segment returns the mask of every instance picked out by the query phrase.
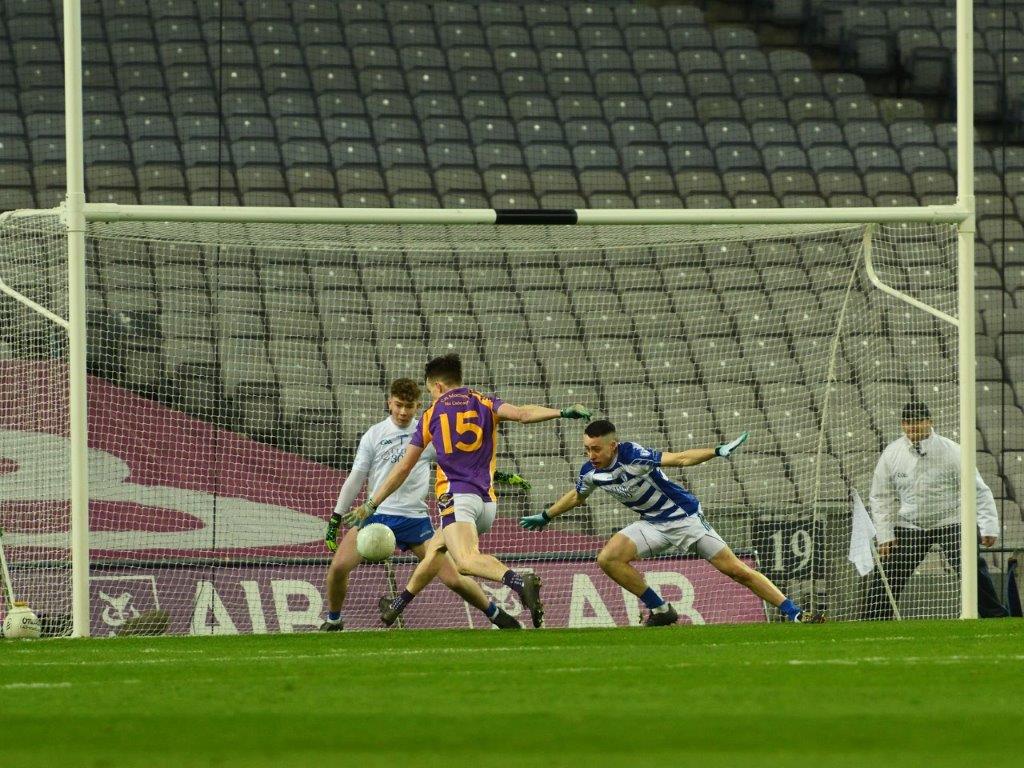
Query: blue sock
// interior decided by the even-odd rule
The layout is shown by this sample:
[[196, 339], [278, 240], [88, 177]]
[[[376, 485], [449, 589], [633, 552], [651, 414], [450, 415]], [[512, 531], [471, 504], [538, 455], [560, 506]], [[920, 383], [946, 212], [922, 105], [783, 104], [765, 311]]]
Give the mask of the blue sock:
[[523, 578], [513, 570], [509, 569], [505, 573], [502, 578], [502, 582], [507, 586], [511, 587], [516, 593], [522, 596], [524, 585]]
[[341, 620], [342, 616], [342, 611], [329, 611], [327, 615], [328, 620], [332, 622], [336, 622]]
[[664, 605], [664, 601], [652, 588], [648, 587], [640, 596], [641, 600], [647, 608], [653, 610]]
[[779, 609], [790, 621], [794, 621], [801, 612], [800, 608], [787, 598], [783, 603], [779, 605]]
[[391, 604], [391, 608], [401, 613], [404, 609], [415, 597], [415, 595], [407, 590], [403, 590], [402, 593], [394, 598]]
[[498, 614], [499, 610], [495, 603], [492, 601], [484, 611], [487, 618], [493, 620]]

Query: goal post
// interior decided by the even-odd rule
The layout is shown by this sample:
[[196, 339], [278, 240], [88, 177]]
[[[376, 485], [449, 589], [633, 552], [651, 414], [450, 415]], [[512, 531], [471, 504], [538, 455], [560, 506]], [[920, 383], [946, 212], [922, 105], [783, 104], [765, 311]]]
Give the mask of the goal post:
[[976, 233], [975, 172], [974, 147], [975, 141], [974, 118], [974, 35], [973, 0], [956, 0], [956, 48], [955, 52], [957, 150], [957, 204], [967, 214], [959, 226], [957, 275], [959, 316], [960, 423], [961, 461], [961, 618], [978, 619], [977, 580], [977, 509], [975, 496], [971, 491], [976, 465], [975, 305], [974, 290], [974, 241]]
[[[88, 296], [85, 256], [87, 227], [100, 222], [169, 220], [184, 221], [278, 221], [282, 223], [367, 222], [414, 222], [452, 225], [496, 223], [499, 211], [320, 211], [305, 209], [214, 209], [131, 206], [115, 207], [89, 203], [85, 200], [82, 114], [81, 1], [63, 0], [64, 24], [65, 97], [68, 194], [60, 226], [47, 235], [60, 234], [67, 244], [64, 253], [68, 271], [66, 316], [50, 308], [68, 322], [66, 380], [68, 384], [67, 427], [70, 443], [70, 539], [65, 542], [72, 570], [67, 590], [72, 596], [73, 635], [86, 636], [90, 633], [89, 546], [88, 426], [86, 410], [86, 307]], [[975, 469], [973, 240], [974, 236], [973, 77], [973, 12], [971, 0], [957, 0], [956, 102], [957, 122], [958, 189], [956, 205], [931, 208], [878, 209], [678, 211], [578, 211], [573, 216], [578, 223], [627, 225], [741, 224], [851, 223], [957, 225], [956, 274], [958, 332], [957, 345], [958, 365], [959, 439], [962, 446], [960, 552], [962, 561], [959, 616], [976, 619], [976, 507], [972, 491]], [[0, 298], [34, 311], [25, 294], [13, 288]], [[6, 217], [0, 226], [8, 228], [25, 219]]]
[[[716, 460], [676, 478], [693, 487], [720, 533], [802, 600], [844, 620], [862, 617], [869, 583], [850, 571], [851, 488], [866, 500], [879, 447], [898, 434], [898, 410], [911, 395], [928, 399], [941, 432], [956, 431], [956, 340], [951, 325], [874, 287], [867, 266], [876, 281], [954, 316], [957, 212], [886, 224], [548, 224], [550, 215], [586, 219], [586, 211], [536, 214], [537, 225], [438, 224], [360, 223], [360, 211], [317, 212], [347, 223], [260, 223], [253, 218], [292, 215], [243, 209], [231, 212], [238, 221], [170, 221], [139, 208], [130, 216], [86, 224], [87, 297], [93, 310], [90, 353], [92, 568], [94, 597], [107, 602], [93, 629], [112, 632], [125, 613], [156, 605], [172, 613], [174, 632], [270, 631], [306, 628], [321, 607], [326, 558], [319, 539], [359, 433], [381, 418], [384, 386], [398, 375], [419, 379], [427, 356], [455, 350], [464, 355], [469, 383], [518, 403], [583, 401], [618, 425], [623, 438], [670, 451], [711, 444], [749, 428], [752, 440], [733, 461]], [[549, 503], [572, 484], [580, 438], [570, 425], [510, 426], [502, 437], [499, 468], [517, 470], [535, 484], [530, 494], [503, 494], [498, 526], [486, 541], [498, 555], [545, 576], [552, 622], [569, 627], [634, 619], [634, 608], [592, 564], [602, 541], [631, 520], [615, 504], [600, 498], [540, 535], [517, 530], [517, 515]], [[750, 602], [707, 568], [674, 553], [644, 565], [696, 621], [750, 620]], [[39, 244], [59, 242], [63, 224], [51, 213], [8, 220], [6, 254], [60, 262], [67, 255]], [[935, 573], [908, 591], [912, 615], [953, 615], [958, 588]], [[432, 588], [410, 617], [410, 626], [466, 626], [458, 599]], [[354, 577], [348, 619], [353, 627], [373, 625], [379, 569], [368, 567]], [[16, 571], [41, 550], [61, 542], [61, 522], [51, 518], [40, 530], [13, 536]], [[400, 586], [412, 564], [401, 559], [394, 576]], [[494, 210], [469, 214], [497, 220]]]
[[347, 208], [171, 206], [88, 203], [85, 207], [86, 218], [91, 222], [179, 222], [240, 224], [355, 225], [393, 224], [458, 226], [463, 225], [653, 225], [771, 225], [905, 223], [939, 224], [964, 222], [967, 217], [966, 209], [958, 205], [877, 208], [731, 209], [587, 209], [544, 210]]
[[68, 332], [68, 391], [70, 499], [72, 634], [77, 637], [90, 636], [89, 512], [88, 423], [86, 381], [86, 334], [85, 213], [85, 159], [81, 0], [63, 0], [63, 30], [66, 176], [67, 192], [63, 208], [67, 242], [68, 298], [67, 310]]

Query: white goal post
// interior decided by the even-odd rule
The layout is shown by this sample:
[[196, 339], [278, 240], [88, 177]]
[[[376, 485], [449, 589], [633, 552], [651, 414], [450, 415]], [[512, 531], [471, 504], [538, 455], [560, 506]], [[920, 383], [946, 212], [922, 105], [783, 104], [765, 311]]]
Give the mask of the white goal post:
[[[327, 224], [514, 225], [601, 225], [605, 226], [859, 224], [955, 224], [958, 229], [956, 286], [958, 293], [956, 317], [958, 358], [959, 441], [961, 445], [961, 553], [960, 617], [977, 618], [975, 467], [975, 370], [974, 245], [973, 13], [971, 0], [957, 0], [957, 49], [956, 53], [958, 193], [955, 205], [911, 208], [722, 210], [600, 210], [517, 212], [483, 210], [310, 209], [288, 208], [229, 208], [107, 205], [86, 202], [84, 186], [82, 70], [80, 0], [63, 0], [66, 107], [67, 197], [60, 214], [67, 233], [67, 306], [71, 535], [72, 635], [82, 637], [90, 635], [88, 426], [86, 408], [86, 238], [89, 225], [108, 222], [146, 222]], [[6, 294], [31, 307], [31, 301], [9, 286], [0, 285]]]
[[[367, 224], [138, 220], [91, 221], [86, 227], [89, 317], [90, 549], [93, 630], [109, 632], [147, 603], [170, 613], [174, 632], [286, 631], [305, 626], [320, 612], [326, 555], [320, 537], [359, 434], [380, 418], [381, 391], [397, 378], [421, 379], [424, 360], [453, 350], [463, 355], [467, 383], [518, 404], [582, 402], [619, 426], [621, 436], [657, 450], [679, 450], [751, 434], [740, 456], [687, 470], [680, 479], [699, 496], [710, 524], [802, 603], [841, 619], [884, 618], [893, 602], [906, 616], [951, 616], [960, 590], [935, 561], [888, 599], [846, 563], [853, 546], [854, 490], [865, 499], [880, 446], [897, 435], [901, 407], [916, 397], [929, 405], [939, 433], [956, 434], [956, 224], [939, 221], [859, 224], [555, 224], [580, 218], [576, 211], [514, 212], [518, 224]], [[0, 492], [10, 503], [14, 577], [51, 625], [68, 568], [64, 502], [66, 349], [7, 300], [0, 308], [13, 319], [0, 368], [0, 417], [10, 431]], [[502, 427], [496, 466], [520, 473], [535, 485], [528, 493], [499, 488], [499, 515], [486, 545], [504, 560], [535, 569], [545, 580], [552, 626], [599, 626], [636, 620], [629, 601], [595, 568], [594, 557], [608, 536], [629, 523], [629, 514], [600, 497], [538, 534], [519, 530], [517, 516], [552, 502], [575, 478], [580, 428], [567, 424]], [[64, 290], [34, 275], [55, 276], [66, 259], [66, 229], [53, 211], [11, 215], [0, 230], [0, 269], [51, 315], [63, 312]], [[676, 552], [641, 563], [692, 621], [752, 621], [759, 611], [709, 567]], [[409, 558], [398, 558], [385, 585], [380, 567], [367, 567], [353, 580], [346, 623], [352, 629], [373, 626], [376, 590], [393, 591], [408, 573]], [[415, 603], [409, 626], [466, 626], [457, 603], [436, 590]], [[955, 520], [943, 519], [937, 542], [955, 560]], [[474, 212], [501, 221], [508, 213]]]

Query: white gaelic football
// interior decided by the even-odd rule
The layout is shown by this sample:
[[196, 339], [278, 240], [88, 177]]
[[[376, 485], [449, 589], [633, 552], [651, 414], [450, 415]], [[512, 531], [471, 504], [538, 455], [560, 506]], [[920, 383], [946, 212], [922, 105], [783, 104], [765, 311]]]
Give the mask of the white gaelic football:
[[5, 638], [14, 639], [37, 638], [41, 636], [41, 622], [32, 610], [25, 605], [15, 604], [7, 614], [3, 623], [3, 634]]
[[385, 525], [378, 523], [373, 523], [361, 529], [357, 535], [356, 546], [359, 553], [365, 560], [373, 562], [381, 562], [390, 557], [396, 547], [396, 540], [393, 531]]

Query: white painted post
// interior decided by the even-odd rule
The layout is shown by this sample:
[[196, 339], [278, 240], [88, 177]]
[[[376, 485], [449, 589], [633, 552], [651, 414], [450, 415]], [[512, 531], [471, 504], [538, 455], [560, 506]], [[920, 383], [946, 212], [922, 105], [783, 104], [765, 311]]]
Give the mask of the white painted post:
[[71, 551], [72, 569], [72, 635], [86, 638], [90, 633], [89, 574], [88, 426], [87, 418], [86, 371], [85, 217], [81, 26], [81, 0], [63, 0], [64, 26], [66, 154], [67, 192], [64, 213], [68, 233], [68, 297], [70, 457]]

